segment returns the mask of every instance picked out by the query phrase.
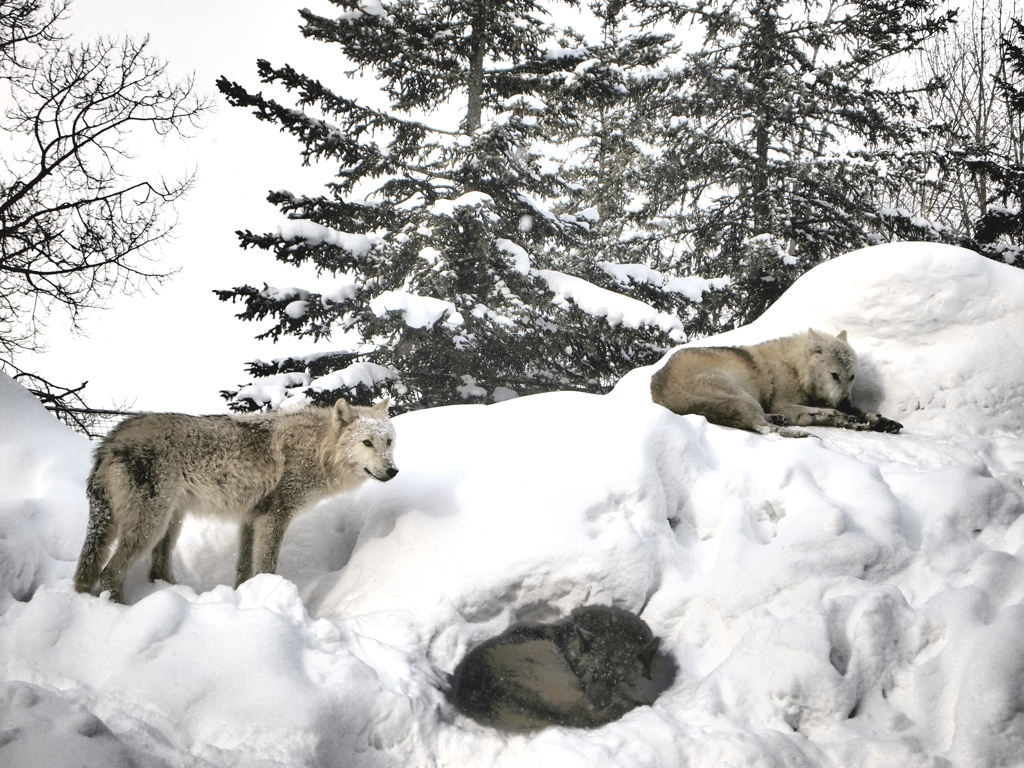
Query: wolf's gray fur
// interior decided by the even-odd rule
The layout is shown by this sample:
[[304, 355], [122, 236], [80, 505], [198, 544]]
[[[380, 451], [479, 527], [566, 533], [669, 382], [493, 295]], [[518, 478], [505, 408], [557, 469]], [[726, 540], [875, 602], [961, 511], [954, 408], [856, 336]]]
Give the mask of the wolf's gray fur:
[[673, 663], [658, 653], [659, 640], [641, 618], [622, 610], [597, 605], [576, 609], [567, 619], [551, 624], [518, 625], [475, 648], [461, 662], [454, 675], [451, 696], [458, 709], [482, 723], [512, 730], [523, 730], [551, 725], [594, 727], [613, 721], [640, 704], [651, 704], [676, 674]]
[[388, 401], [369, 407], [352, 406], [342, 398], [331, 408], [312, 407], [292, 412], [222, 416], [196, 416], [168, 413], [152, 413], [129, 417], [119, 424], [98, 447], [87, 486], [90, 510], [87, 533], [75, 575], [75, 587], [80, 592], [91, 591], [98, 580], [120, 602], [127, 568], [148, 551], [152, 552], [150, 580], [161, 579], [173, 583], [171, 556], [186, 511], [240, 522], [240, 548], [236, 570], [236, 586], [255, 574], [275, 571], [282, 538], [293, 516], [327, 497], [355, 488], [370, 477], [386, 482], [398, 474], [393, 459], [395, 432], [387, 414]]
[[695, 347], [678, 350], [651, 379], [652, 400], [679, 414], [701, 414], [713, 423], [762, 433], [774, 431], [790, 437], [806, 436], [806, 432], [784, 428], [790, 426], [826, 426], [897, 433], [903, 426], [878, 414], [867, 414], [852, 406], [851, 391], [856, 373], [857, 359], [844, 331], [835, 336], [812, 329], [808, 331], [750, 346], [730, 347]]

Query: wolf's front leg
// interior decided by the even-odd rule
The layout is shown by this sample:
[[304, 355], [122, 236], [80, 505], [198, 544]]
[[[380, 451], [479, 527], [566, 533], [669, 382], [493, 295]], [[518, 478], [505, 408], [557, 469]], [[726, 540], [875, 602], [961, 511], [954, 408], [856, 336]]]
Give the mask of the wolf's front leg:
[[867, 414], [857, 409], [841, 410], [825, 407], [807, 406], [795, 404], [785, 404], [778, 407], [779, 412], [785, 416], [791, 424], [799, 426], [815, 426], [836, 427], [860, 431], [873, 431], [897, 433], [903, 426], [897, 422], [887, 419], [879, 414]]
[[783, 437], [796, 438], [801, 438], [812, 437], [811, 433], [789, 427], [790, 422], [787, 417], [779, 413], [766, 413], [765, 418], [767, 425], [760, 427], [755, 430], [761, 434], [777, 434]]
[[239, 552], [236, 567], [236, 580], [235, 587], [238, 587], [252, 575], [254, 529], [252, 519], [246, 519], [241, 522], [239, 532]]
[[842, 412], [850, 418], [847, 428], [863, 431], [874, 431], [895, 434], [900, 432], [903, 427], [901, 423], [887, 418], [878, 413], [867, 413], [855, 407], [849, 407]]
[[808, 406], [797, 404], [786, 403], [776, 406], [776, 411], [787, 419], [790, 425], [801, 426], [821, 426], [851, 428], [858, 428], [853, 425], [855, 417], [832, 408], [824, 407]]
[[276, 571], [279, 554], [284, 535], [290, 522], [291, 514], [287, 512], [275, 511], [255, 518], [253, 525], [254, 533], [252, 569], [251, 576], [262, 573], [272, 573]]

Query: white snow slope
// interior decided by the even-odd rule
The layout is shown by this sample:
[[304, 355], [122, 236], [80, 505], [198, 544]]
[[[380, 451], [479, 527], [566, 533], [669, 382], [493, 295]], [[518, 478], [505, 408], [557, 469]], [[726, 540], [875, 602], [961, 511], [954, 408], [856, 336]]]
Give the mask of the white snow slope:
[[[821, 428], [804, 440], [749, 434], [674, 415], [648, 401], [649, 369], [634, 371], [607, 397], [554, 392], [493, 405], [442, 408], [397, 416], [399, 477], [328, 502], [296, 520], [287, 534], [278, 575], [262, 575], [232, 590], [236, 532], [231, 525], [190, 521], [174, 554], [181, 585], [147, 584], [141, 564], [127, 582], [128, 607], [74, 592], [70, 580], [88, 515], [83, 490], [91, 445], [58, 424], [10, 379], [0, 379], [0, 766], [229, 766], [631, 768], [830, 766], [1024, 766], [1024, 272], [951, 247], [902, 243], [852, 253], [814, 268], [756, 323], [709, 342], [749, 343], [808, 328], [848, 332], [863, 365], [853, 400], [906, 424], [898, 436]], [[581, 604], [612, 604], [641, 613], [680, 667], [674, 685], [655, 702], [597, 730], [550, 728], [528, 735], [497, 732], [458, 715], [439, 689], [467, 650], [516, 621], [556, 619]]]

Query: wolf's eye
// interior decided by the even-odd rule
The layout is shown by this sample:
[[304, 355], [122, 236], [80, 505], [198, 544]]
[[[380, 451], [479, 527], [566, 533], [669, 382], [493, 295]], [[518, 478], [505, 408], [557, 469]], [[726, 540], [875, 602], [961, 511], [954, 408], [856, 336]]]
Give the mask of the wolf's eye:
[[850, 381], [852, 382], [855, 378], [855, 374], [851, 374], [850, 377]]
[[838, 382], [840, 381], [840, 375], [836, 372], [832, 372], [831, 375], [834, 380]]
[[388, 439], [387, 441], [387, 445], [390, 446], [392, 445], [392, 439]]
[[372, 447], [373, 445], [371, 440], [367, 439], [365, 439], [364, 441], [363, 439], [363, 444], [368, 447]]

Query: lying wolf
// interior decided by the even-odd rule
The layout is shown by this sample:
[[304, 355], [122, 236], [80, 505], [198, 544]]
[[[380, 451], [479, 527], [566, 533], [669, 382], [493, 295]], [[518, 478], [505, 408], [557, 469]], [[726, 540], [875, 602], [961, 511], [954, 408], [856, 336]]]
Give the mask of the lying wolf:
[[699, 414], [716, 424], [763, 433], [774, 431], [790, 437], [807, 436], [806, 432], [784, 428], [788, 426], [825, 426], [898, 433], [903, 425], [877, 414], [867, 414], [851, 405], [851, 392], [858, 362], [844, 330], [837, 337], [810, 328], [807, 332], [744, 347], [695, 347], [678, 350], [651, 379], [652, 400], [679, 414]]
[[87, 533], [74, 578], [77, 591], [90, 592], [97, 581], [119, 602], [128, 566], [148, 551], [152, 552], [150, 580], [160, 579], [173, 583], [171, 556], [186, 511], [240, 521], [240, 545], [236, 571], [236, 586], [255, 574], [274, 572], [283, 536], [293, 516], [329, 496], [355, 488], [369, 478], [387, 482], [398, 474], [393, 458], [395, 433], [388, 416], [388, 400], [373, 407], [357, 407], [340, 398], [331, 409], [314, 407], [298, 411], [232, 416], [195, 416], [167, 413], [142, 414], [125, 419], [99, 445], [87, 486], [90, 509]]
[[[639, 705], [650, 704], [668, 683], [660, 677], [674, 675], [674, 669], [656, 653], [660, 642], [642, 619], [626, 611], [598, 606], [580, 608], [559, 623], [516, 626], [475, 648], [463, 660], [455, 672], [451, 695], [457, 709], [484, 724], [512, 730], [524, 730], [552, 725], [595, 727], [614, 720]], [[661, 662], [656, 675], [655, 662]]]

